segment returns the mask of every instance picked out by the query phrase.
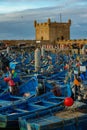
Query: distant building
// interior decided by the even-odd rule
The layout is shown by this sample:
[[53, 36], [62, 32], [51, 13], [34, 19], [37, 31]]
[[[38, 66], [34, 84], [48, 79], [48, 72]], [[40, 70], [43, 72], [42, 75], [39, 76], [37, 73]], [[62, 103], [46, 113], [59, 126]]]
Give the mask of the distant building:
[[62, 40], [66, 39], [64, 40], [69, 40], [70, 38], [70, 30], [71, 20], [69, 19], [67, 23], [62, 22], [58, 23], [60, 22], [51, 22], [51, 21], [49, 18], [48, 21], [45, 23], [37, 23], [36, 19], [34, 22], [34, 24], [36, 35], [36, 40], [50, 40], [51, 41]]

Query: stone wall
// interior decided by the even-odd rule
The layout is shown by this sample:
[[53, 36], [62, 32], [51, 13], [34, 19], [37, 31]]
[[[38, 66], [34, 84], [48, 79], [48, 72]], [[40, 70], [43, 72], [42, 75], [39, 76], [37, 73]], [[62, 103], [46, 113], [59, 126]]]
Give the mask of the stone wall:
[[[71, 40], [61, 40], [52, 42], [48, 40], [44, 40], [40, 41], [39, 45], [40, 43], [41, 45], [48, 44], [54, 44], [52, 45], [58, 44], [62, 44], [60, 45], [64, 44], [71, 45], [75, 43], [77, 43], [79, 45], [84, 44], [82, 45], [87, 44], [87, 39], [79, 39], [75, 40], [73, 39]], [[2, 40], [0, 41], [6, 43], [4, 44], [12, 45], [16, 45], [23, 42], [27, 44], [28, 45], [33, 44], [31, 45], [39, 44], [35, 42], [38, 40]]]

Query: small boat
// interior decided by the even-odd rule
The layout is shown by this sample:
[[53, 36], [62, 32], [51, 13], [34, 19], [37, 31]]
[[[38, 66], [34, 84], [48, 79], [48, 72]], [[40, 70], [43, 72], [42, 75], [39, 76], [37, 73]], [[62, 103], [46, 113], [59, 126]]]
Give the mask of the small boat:
[[86, 110], [85, 108], [86, 112], [84, 110], [80, 109], [78, 109], [82, 111], [74, 111], [74, 114], [73, 111], [67, 110], [63, 110], [65, 109], [55, 112], [57, 111], [52, 111], [51, 109], [38, 112], [31, 114], [25, 116], [19, 117], [19, 124], [20, 130], [63, 130], [61, 129], [66, 130], [73, 130], [71, 129], [78, 130], [76, 129], [81, 130], [86, 130], [87, 126], [87, 107]]
[[13, 127], [18, 126], [18, 118], [22, 116], [28, 115], [33, 113], [38, 112], [45, 110], [50, 109], [54, 111], [56, 110], [60, 110], [64, 108], [64, 103], [63, 105], [64, 100], [65, 99], [61, 97], [57, 97], [51, 92], [44, 94], [40, 96], [30, 98], [30, 100], [28, 97], [28, 100], [20, 100], [20, 102], [18, 102], [12, 105], [3, 107], [4, 108], [0, 108], [0, 128], [2, 128]]
[[19, 100], [23, 100], [23, 98], [26, 99], [32, 97], [36, 95], [36, 88], [38, 85], [38, 81], [36, 77], [34, 76], [32, 77], [26, 82], [19, 86], [18, 85], [17, 91], [18, 92], [14, 94], [10, 93], [8, 89], [5, 90], [3, 94], [2, 92], [0, 95], [0, 107], [2, 107], [13, 104], [19, 101]]
[[52, 73], [53, 72], [47, 73], [45, 73], [41, 74], [41, 73], [37, 75], [39, 79], [40, 78], [50, 80], [54, 79], [55, 80], [64, 80], [65, 77], [67, 73], [67, 71], [65, 70], [61, 71], [57, 71]]
[[[57, 96], [64, 97], [64, 98], [68, 96], [69, 97], [71, 97], [72, 94], [71, 89], [69, 84], [63, 85], [61, 85], [61, 83], [57, 81], [53, 80], [40, 80], [40, 79], [38, 80], [36, 76], [31, 77], [27, 82], [26, 82], [19, 86], [18, 85], [17, 92], [17, 93], [12, 94], [9, 92], [8, 91], [0, 95], [0, 107], [1, 107], [13, 104], [14, 103], [18, 102], [18, 101], [23, 99], [24, 97], [27, 101], [27, 98], [30, 98], [34, 96], [39, 96], [45, 93], [52, 91], [56, 97]], [[40, 86], [41, 85], [43, 86]]]
[[55, 110], [51, 109], [49, 109], [38, 112], [33, 113], [25, 116], [19, 117], [19, 121], [18, 119], [19, 123], [19, 126], [20, 130], [28, 130], [32, 129], [30, 130], [36, 129], [34, 130], [38, 129], [36, 130], [43, 130], [41, 129], [46, 130], [44, 129], [49, 130], [51, 128], [56, 128], [58, 126], [58, 122], [62, 120], [60, 119], [56, 116], [54, 116], [54, 114], [56, 111], [59, 112], [63, 110], [58, 110], [59, 106], [58, 108], [57, 106]]

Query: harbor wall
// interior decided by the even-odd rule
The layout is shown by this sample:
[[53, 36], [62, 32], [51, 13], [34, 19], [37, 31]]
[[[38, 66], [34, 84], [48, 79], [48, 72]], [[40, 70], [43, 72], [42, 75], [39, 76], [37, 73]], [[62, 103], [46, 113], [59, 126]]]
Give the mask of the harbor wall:
[[58, 51], [63, 51], [63, 50], [67, 52], [68, 51], [72, 51], [72, 53], [78, 53], [78, 49], [77, 48], [73, 48], [72, 45], [75, 44], [78, 46], [80, 54], [82, 53], [82, 50], [81, 50], [83, 46], [83, 45], [87, 44], [87, 39], [74, 39], [72, 40], [60, 40], [52, 42], [48, 40], [43, 40], [39, 41], [33, 40], [2, 40], [1, 42], [5, 43], [6, 45], [13, 46], [19, 46], [19, 45], [24, 43], [25, 45], [30, 46], [34, 46], [35, 48], [39, 47], [44, 46], [44, 47], [47, 51], [51, 50], [49, 51], [55, 51], [60, 50]]

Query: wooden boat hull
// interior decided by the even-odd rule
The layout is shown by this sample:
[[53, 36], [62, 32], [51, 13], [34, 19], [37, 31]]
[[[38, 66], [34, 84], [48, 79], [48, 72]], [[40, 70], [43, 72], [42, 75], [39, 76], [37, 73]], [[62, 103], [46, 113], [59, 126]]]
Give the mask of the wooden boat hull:
[[40, 118], [35, 120], [36, 119], [30, 120], [30, 121], [26, 123], [24, 122], [22, 123], [22, 127], [20, 127], [20, 130], [63, 130], [61, 129], [66, 130], [70, 130], [74, 129], [72, 130], [78, 130], [76, 129], [81, 130], [86, 130], [87, 126], [87, 122], [86, 124], [87, 120], [87, 114], [85, 117], [85, 115], [78, 117], [76, 118], [78, 119], [72, 118], [73, 119], [64, 120], [58, 117], [54, 116], [47, 115], [49, 116], [47, 117]]
[[[19, 103], [9, 106], [1, 108], [0, 109], [0, 128], [4, 128], [13, 126], [14, 127], [18, 125], [18, 121], [17, 123], [19, 117], [27, 115], [34, 113], [39, 113], [41, 111], [47, 110], [52, 111], [56, 111], [60, 110], [64, 108], [63, 101], [63, 99], [58, 97], [53, 96], [53, 94], [49, 93], [50, 94], [45, 94], [41, 96], [32, 98], [27, 101], [25, 100], [23, 103], [21, 100], [21, 103]], [[26, 104], [26, 108], [25, 106]]]
[[86, 130], [87, 126], [87, 109], [85, 109], [86, 111], [85, 113], [84, 108], [82, 112], [82, 106], [78, 106], [81, 107], [81, 111], [74, 111], [74, 114], [72, 110], [72, 112], [67, 110], [68, 111], [64, 111], [64, 110], [56, 112], [52, 111], [51, 112], [48, 110], [40, 111], [38, 114], [36, 113], [31, 114], [26, 116], [20, 117], [19, 118], [19, 124], [20, 130], [63, 130], [61, 129], [66, 130], [78, 130], [76, 129], [81, 130]]

